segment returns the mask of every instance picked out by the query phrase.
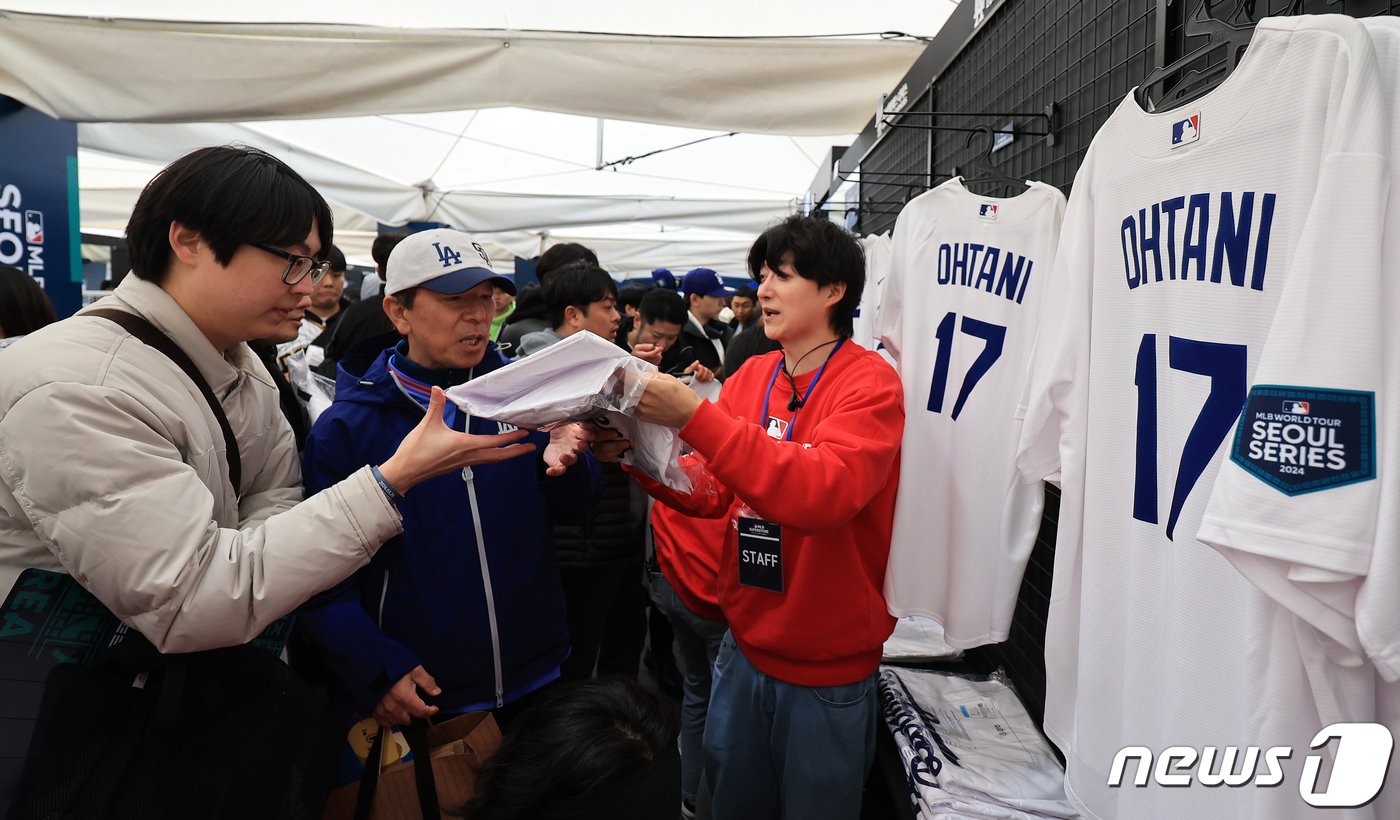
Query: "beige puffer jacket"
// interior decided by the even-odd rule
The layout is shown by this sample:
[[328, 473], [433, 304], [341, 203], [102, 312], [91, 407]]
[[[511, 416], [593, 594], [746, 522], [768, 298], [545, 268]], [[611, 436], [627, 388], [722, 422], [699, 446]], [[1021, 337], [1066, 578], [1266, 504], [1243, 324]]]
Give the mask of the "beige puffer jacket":
[[245, 344], [220, 355], [175, 301], [158, 286], [129, 275], [112, 295], [97, 304], [143, 314], [188, 354], [220, 399], [241, 449], [242, 483], [237, 496], [229, 485], [224, 440], [216, 419], [195, 385], [171, 360], [104, 318], [77, 316], [43, 328], [0, 353], [0, 599], [25, 567], [39, 567], [69, 572], [119, 616], [164, 651], [189, 651], [247, 642], [275, 620], [367, 563], [383, 542], [401, 531], [400, 517], [377, 486], [368, 467], [304, 502], [292, 432], [279, 412], [276, 385]]

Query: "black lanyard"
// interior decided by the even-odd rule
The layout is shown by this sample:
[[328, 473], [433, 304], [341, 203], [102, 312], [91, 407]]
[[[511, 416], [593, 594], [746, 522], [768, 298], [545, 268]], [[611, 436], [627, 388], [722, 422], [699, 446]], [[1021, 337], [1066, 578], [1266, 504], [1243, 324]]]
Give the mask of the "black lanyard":
[[[845, 338], [841, 338], [830, 352], [808, 388], [802, 399], [802, 403], [794, 412], [788, 424], [788, 428], [783, 440], [791, 441], [797, 415], [810, 397], [830, 361], [845, 342]], [[768, 412], [771, 393], [780, 372], [784, 368], [786, 352], [784, 357], [780, 357], [778, 365], [775, 369], [765, 396], [761, 418], [763, 424], [767, 424], [769, 419]]]

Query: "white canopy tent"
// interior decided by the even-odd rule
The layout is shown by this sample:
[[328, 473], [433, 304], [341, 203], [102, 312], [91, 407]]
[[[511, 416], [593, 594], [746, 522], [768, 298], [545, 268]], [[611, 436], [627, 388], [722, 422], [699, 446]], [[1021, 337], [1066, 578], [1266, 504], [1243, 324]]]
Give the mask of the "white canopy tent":
[[636, 2], [459, 4], [414, 0], [392, 4], [347, 2], [331, 9], [307, 0], [255, 0], [224, 8], [159, 0], [129, 0], [113, 20], [110, 4], [91, 0], [0, 0], [0, 74], [0, 92], [57, 116], [79, 121], [83, 226], [118, 228], [142, 184], [160, 166], [196, 146], [237, 142], [263, 147], [292, 164], [336, 205], [338, 243], [361, 259], [377, 222], [439, 221], [456, 225], [510, 253], [529, 257], [556, 241], [583, 241], [617, 274], [706, 265], [735, 272], [753, 235], [792, 208], [832, 144], [847, 142], [923, 48], [916, 39], [883, 39], [867, 33], [892, 30], [932, 36], [950, 13], [956, 0], [882, 3], [853, 11], [837, 2], [748, 4], [725, 0], [686, 10]]

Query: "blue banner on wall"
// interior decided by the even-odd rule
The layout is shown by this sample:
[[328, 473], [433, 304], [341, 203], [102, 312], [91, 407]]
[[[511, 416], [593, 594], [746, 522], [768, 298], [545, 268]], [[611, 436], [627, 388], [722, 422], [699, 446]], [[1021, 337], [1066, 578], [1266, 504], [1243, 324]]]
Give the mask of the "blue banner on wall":
[[0, 264], [22, 269], [41, 282], [60, 319], [70, 315], [81, 307], [83, 281], [79, 246], [77, 156], [77, 124], [53, 119], [8, 98], [0, 97]]

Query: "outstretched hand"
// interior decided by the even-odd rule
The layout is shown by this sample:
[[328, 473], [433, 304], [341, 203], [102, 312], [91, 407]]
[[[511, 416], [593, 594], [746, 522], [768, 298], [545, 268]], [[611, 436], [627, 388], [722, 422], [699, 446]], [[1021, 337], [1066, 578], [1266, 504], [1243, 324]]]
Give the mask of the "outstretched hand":
[[407, 434], [392, 457], [380, 465], [380, 470], [386, 480], [401, 494], [422, 481], [469, 466], [498, 462], [533, 452], [535, 448], [532, 444], [518, 442], [527, 435], [526, 431], [519, 430], [497, 435], [476, 435], [454, 431], [443, 422], [443, 411], [446, 400], [442, 389], [434, 385], [426, 413], [418, 425]]

